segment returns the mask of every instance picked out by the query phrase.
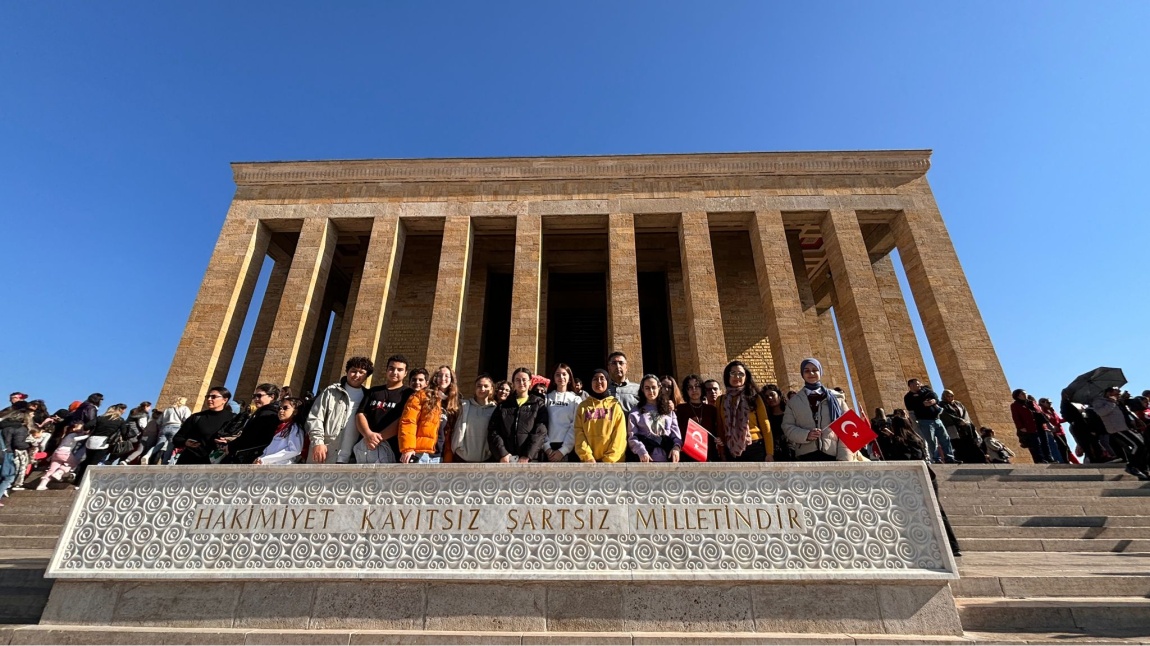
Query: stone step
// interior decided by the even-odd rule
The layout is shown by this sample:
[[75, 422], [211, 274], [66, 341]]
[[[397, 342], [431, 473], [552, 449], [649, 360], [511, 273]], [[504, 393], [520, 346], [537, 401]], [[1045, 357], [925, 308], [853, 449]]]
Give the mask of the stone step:
[[1114, 539], [1110, 538], [1088, 539], [1066, 539], [1010, 538], [960, 538], [960, 547], [964, 553], [968, 552], [1089, 552], [1093, 551], [1110, 552], [1150, 552], [1150, 539]]
[[1063, 506], [1082, 506], [1088, 508], [1092, 508], [1100, 504], [1111, 506], [1125, 507], [1142, 511], [1150, 508], [1150, 497], [1138, 496], [1107, 497], [1093, 496], [1057, 496], [1045, 495], [1033, 497], [1020, 497], [1005, 495], [998, 496], [981, 494], [974, 496], [942, 496], [939, 500], [945, 510], [953, 505], [960, 506], [970, 505], [991, 506], [1029, 506], [1040, 505]]
[[5, 539], [8, 537], [15, 536], [55, 538], [62, 532], [62, 524], [5, 524], [0, 525], [0, 539]]
[[1104, 492], [1122, 496], [1122, 492], [1141, 492], [1150, 491], [1150, 483], [1141, 481], [1079, 482], [1071, 482], [1056, 480], [1037, 482], [968, 481], [948, 481], [938, 480], [941, 491], [995, 491], [1000, 490], [1023, 491], [1071, 489], [1084, 492]]
[[6, 536], [0, 541], [6, 549], [49, 549], [49, 551], [56, 548], [56, 544], [57, 536]]
[[67, 519], [67, 513], [65, 512], [51, 514], [36, 512], [17, 511], [0, 514], [0, 520], [4, 525], [41, 524], [52, 524], [56, 525], [62, 529]]
[[956, 601], [964, 630], [1001, 632], [1020, 631], [1036, 632], [1075, 631], [1090, 633], [1113, 634], [1120, 631], [1126, 636], [1150, 635], [1150, 599], [1116, 598], [1038, 598], [1026, 599], [964, 598]]
[[959, 538], [1027, 538], [1054, 539], [1136, 539], [1141, 540], [1150, 539], [1150, 528], [1098, 527], [1061, 527], [1039, 526], [962, 526], [954, 525], [953, 529]]
[[1087, 515], [1073, 516], [1064, 516], [966, 515], [953, 515], [948, 512], [948, 519], [953, 526], [992, 526], [1069, 527], [1150, 527], [1150, 516], [1122, 516], [1114, 515], [1092, 516]]
[[1019, 516], [1107, 516], [1111, 515], [1122, 516], [1150, 515], [1150, 503], [1130, 503], [1098, 502], [1085, 504], [1065, 505], [1042, 504], [1042, 499], [1035, 499], [1034, 504], [1003, 505], [989, 504], [950, 505], [942, 504], [943, 508], [948, 515]]
[[1075, 553], [1015, 552], [1006, 553], [967, 551], [959, 561], [960, 579], [949, 584], [955, 597], [1003, 597], [1014, 598], [1037, 597], [1150, 597], [1150, 554], [1130, 552], [1079, 552]]
[[37, 625], [0, 628], [0, 644], [98, 644], [121, 643], [152, 644], [221, 644], [225, 645], [258, 644], [402, 644], [421, 645], [425, 644], [558, 645], [577, 644], [634, 645], [677, 644], [683, 645], [726, 644], [746, 645], [761, 644], [977, 644], [964, 636], [905, 635], [832, 633], [757, 633], [705, 632], [699, 633], [599, 632], [480, 632], [345, 630], [294, 630], [211, 628], [142, 628], [110, 626]]
[[48, 600], [51, 588], [22, 588], [5, 586], [0, 588], [0, 624], [17, 624], [38, 623]]

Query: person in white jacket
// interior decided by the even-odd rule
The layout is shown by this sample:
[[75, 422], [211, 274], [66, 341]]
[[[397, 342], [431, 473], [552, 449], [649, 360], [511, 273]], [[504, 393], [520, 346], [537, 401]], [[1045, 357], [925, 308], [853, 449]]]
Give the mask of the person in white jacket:
[[575, 441], [575, 413], [584, 398], [571, 390], [574, 379], [573, 371], [565, 364], [559, 363], [554, 372], [552, 382], [553, 389], [545, 395], [549, 416], [548, 437], [537, 460], [555, 462], [568, 460], [572, 453]]
[[279, 402], [277, 415], [279, 422], [272, 440], [260, 457], [255, 460], [252, 464], [263, 465], [293, 464], [298, 462], [304, 447], [305, 439], [305, 434], [295, 420], [296, 413], [303, 402], [298, 398], [286, 398]]
[[494, 387], [491, 377], [482, 374], [475, 380], [475, 398], [462, 400], [451, 437], [451, 446], [453, 461], [458, 463], [485, 462], [489, 461], [491, 455], [488, 439], [488, 430], [490, 419], [496, 408], [494, 397]]
[[853, 459], [852, 453], [828, 427], [833, 422], [849, 409], [842, 394], [821, 384], [821, 364], [817, 359], [807, 358], [802, 361], [800, 370], [806, 385], [788, 400], [782, 423], [787, 440], [794, 449], [797, 461], [849, 461]]

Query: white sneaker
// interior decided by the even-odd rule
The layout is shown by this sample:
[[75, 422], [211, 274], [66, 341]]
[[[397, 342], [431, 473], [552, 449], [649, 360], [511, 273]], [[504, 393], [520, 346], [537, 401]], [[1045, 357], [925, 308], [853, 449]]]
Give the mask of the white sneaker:
[[21, 485], [16, 485], [18, 486], [13, 486], [9, 489], [15, 491], [22, 491], [26, 489]]

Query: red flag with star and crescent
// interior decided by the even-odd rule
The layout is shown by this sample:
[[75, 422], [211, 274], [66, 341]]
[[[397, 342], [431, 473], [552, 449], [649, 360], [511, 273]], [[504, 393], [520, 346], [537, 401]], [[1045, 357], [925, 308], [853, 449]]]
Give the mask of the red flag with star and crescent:
[[860, 416], [854, 410], [849, 410], [828, 426], [852, 452], [857, 452], [878, 437], [870, 427], [868, 421]]

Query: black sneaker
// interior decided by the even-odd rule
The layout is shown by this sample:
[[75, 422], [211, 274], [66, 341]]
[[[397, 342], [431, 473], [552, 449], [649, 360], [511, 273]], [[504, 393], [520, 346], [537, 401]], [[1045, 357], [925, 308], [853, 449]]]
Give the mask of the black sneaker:
[[1150, 475], [1138, 469], [1132, 465], [1128, 464], [1125, 469], [1125, 472], [1136, 477], [1141, 481], [1150, 481]]

